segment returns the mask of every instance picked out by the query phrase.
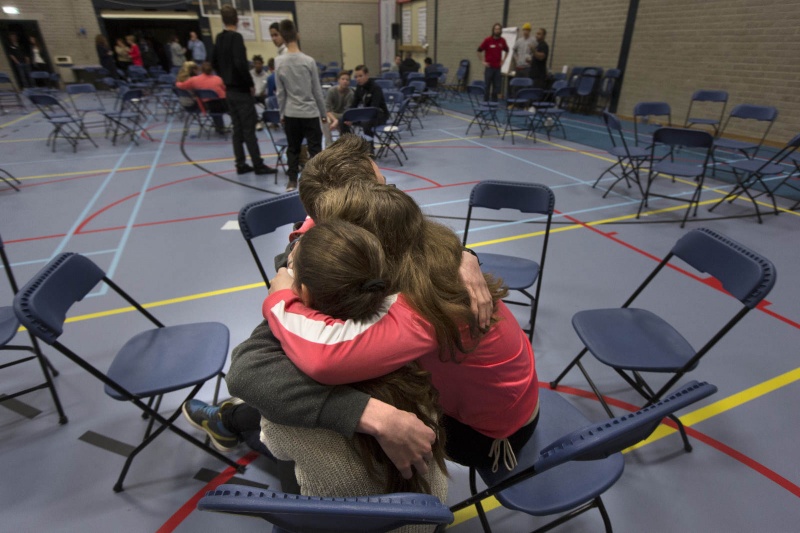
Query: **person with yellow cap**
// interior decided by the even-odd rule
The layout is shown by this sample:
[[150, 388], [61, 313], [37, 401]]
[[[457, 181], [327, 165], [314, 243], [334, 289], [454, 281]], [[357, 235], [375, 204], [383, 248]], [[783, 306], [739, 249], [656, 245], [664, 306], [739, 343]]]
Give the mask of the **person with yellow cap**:
[[529, 77], [530, 67], [532, 56], [531, 50], [535, 48], [537, 43], [536, 39], [531, 36], [531, 24], [527, 22], [522, 25], [522, 35], [518, 37], [513, 47], [513, 55], [514, 69], [516, 72], [516, 77]]

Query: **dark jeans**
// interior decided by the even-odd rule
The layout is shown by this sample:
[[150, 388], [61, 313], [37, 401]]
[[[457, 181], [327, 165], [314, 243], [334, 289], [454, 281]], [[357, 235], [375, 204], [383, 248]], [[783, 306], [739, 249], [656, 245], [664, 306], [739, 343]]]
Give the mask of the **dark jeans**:
[[17, 72], [20, 79], [20, 85], [25, 88], [32, 87], [33, 85], [32, 80], [30, 75], [31, 71], [31, 65], [27, 63], [20, 63], [16, 65]]
[[[491, 468], [495, 458], [489, 456], [492, 445], [495, 439], [482, 434], [470, 427], [444, 414], [442, 423], [446, 436], [446, 452], [449, 458], [462, 465], [480, 468]], [[538, 413], [536, 418], [531, 422], [507, 438], [516, 454], [532, 435], [539, 420]]]
[[253, 167], [259, 167], [263, 165], [256, 135], [257, 114], [256, 114], [254, 98], [251, 94], [228, 90], [226, 98], [233, 129], [232, 141], [236, 167], [243, 167], [246, 163], [246, 157], [243, 144], [247, 146]]
[[299, 158], [303, 139], [305, 138], [307, 143], [309, 159], [321, 151], [322, 143], [322, 134], [319, 117], [309, 118], [304, 118], [284, 117], [284, 125], [287, 141], [287, 155], [288, 167], [287, 171], [290, 181], [296, 181], [299, 173]]
[[253, 407], [246, 404], [238, 404], [232, 408], [221, 411], [221, 418], [224, 427], [236, 435], [240, 442], [245, 442], [250, 448], [263, 454], [272, 455], [260, 440], [260, 426], [261, 414]]
[[502, 81], [501, 70], [497, 68], [486, 67], [484, 75], [485, 89], [485, 101], [491, 101], [496, 102], [498, 99], [498, 93], [500, 93]]
[[211, 100], [203, 102], [215, 125], [216, 132], [224, 132], [225, 127], [223, 115], [228, 112], [226, 100], [221, 99]]

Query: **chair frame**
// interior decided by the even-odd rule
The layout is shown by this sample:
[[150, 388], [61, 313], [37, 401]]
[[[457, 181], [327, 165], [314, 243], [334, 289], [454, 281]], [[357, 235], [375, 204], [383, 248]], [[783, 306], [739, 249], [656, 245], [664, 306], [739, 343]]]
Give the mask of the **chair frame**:
[[[595, 188], [607, 172], [616, 178], [603, 195], [604, 199], [618, 183], [624, 179], [627, 186], [631, 189], [631, 180], [636, 184], [643, 197], [644, 195], [640, 177], [641, 165], [648, 160], [648, 153], [645, 149], [636, 147], [629, 147], [624, 135], [621, 123], [617, 117], [609, 112], [603, 110], [603, 117], [613, 147], [612, 154], [617, 158], [617, 162], [610, 166], [597, 178], [591, 188]], [[613, 169], [619, 165], [622, 174], [616, 174]], [[620, 140], [618, 146], [613, 131], [616, 131]], [[618, 148], [622, 148], [624, 155], [619, 153]]]
[[398, 148], [407, 161], [409, 159], [402, 146], [400, 136], [402, 129], [403, 116], [406, 111], [410, 101], [405, 99], [399, 106], [395, 112], [395, 116], [391, 123], [382, 126], [378, 126], [375, 131], [375, 138], [380, 143], [375, 156], [377, 159], [389, 152], [393, 153], [397, 159], [398, 163], [402, 167], [403, 163], [397, 151]]
[[7, 107], [6, 100], [10, 98], [14, 99], [18, 108], [24, 111], [26, 108], [20, 92], [13, 80], [7, 73], [0, 73], [0, 85], [6, 84], [11, 87], [0, 88], [0, 113], [6, 114], [8, 112], [6, 109]]
[[[673, 258], [677, 257], [699, 271], [707, 273], [722, 283], [723, 288], [743, 304], [742, 308], [717, 331], [681, 367], [667, 370], [647, 370], [653, 372], [673, 374], [657, 391], [646, 382], [639, 371], [612, 367], [630, 386], [646, 400], [646, 407], [656, 402], [687, 373], [696, 367], [700, 361], [731, 329], [766, 297], [774, 285], [776, 278], [775, 267], [771, 261], [723, 235], [706, 228], [698, 228], [687, 233], [680, 239], [623, 304], [620, 309], [627, 309]], [[559, 383], [574, 366], [578, 367], [609, 416], [613, 416], [609, 406], [580, 361], [589, 349], [586, 345], [549, 386], [555, 390]], [[731, 263], [735, 260], [759, 268], [759, 277], [745, 287], [732, 270]], [[688, 453], [692, 448], [682, 423], [676, 417], [672, 417], [681, 434], [685, 449]], [[573, 326], [578, 330], [573, 317]]]
[[[612, 529], [610, 518], [601, 499], [601, 494], [612, 487], [622, 473], [622, 459], [619, 454], [625, 449], [638, 443], [650, 436], [665, 417], [675, 418], [675, 412], [715, 393], [717, 389], [714, 385], [692, 381], [663, 399], [646, 406], [635, 412], [600, 422], [590, 423], [565, 435], [542, 448], [536, 461], [532, 465], [497, 482], [480, 492], [476, 491], [475, 476], [476, 468], [469, 468], [471, 496], [450, 508], [454, 513], [475, 504], [484, 532], [491, 533], [491, 529], [481, 502], [488, 497], [498, 495], [503, 491], [528, 480], [537, 484], [536, 476], [569, 462], [576, 461], [584, 464], [604, 460], [620, 460], [619, 471], [615, 478], [610, 480], [610, 485], [588, 500], [550, 522], [536, 529], [531, 533], [544, 533], [594, 508], [600, 512], [606, 532], [611, 533]], [[558, 401], [567, 402], [552, 390], [540, 390], [545, 410], [547, 403]], [[490, 473], [488, 469], [480, 472], [483, 478]]]
[[152, 142], [154, 140], [143, 126], [142, 122], [146, 120], [146, 112], [141, 105], [143, 97], [143, 90], [134, 88], [126, 90], [120, 97], [119, 104], [119, 108], [112, 112], [103, 113], [113, 128], [112, 144], [116, 146], [116, 141], [120, 131], [123, 130], [122, 136], [129, 135], [131, 141], [138, 146], [139, 142], [137, 136], [141, 135]]
[[[756, 157], [767, 136], [778, 116], [778, 112], [777, 108], [770, 106], [747, 104], [739, 104], [732, 109], [722, 128], [719, 130], [712, 153], [712, 162], [714, 166], [714, 175], [718, 164], [716, 157], [716, 150], [720, 149], [733, 151], [742, 154], [745, 158], [752, 159]], [[722, 138], [733, 118], [741, 120], [752, 120], [768, 123], [761, 138], [757, 144], [743, 141], [739, 141]], [[751, 155], [748, 150], [754, 150]]]
[[[662, 116], [666, 116], [668, 120], [667, 123], [667, 127], [672, 127], [671, 107], [665, 102], [639, 102], [634, 106], [633, 115], [634, 134], [635, 146], [639, 146], [639, 133], [638, 131], [639, 117], [643, 117], [649, 121], [649, 117], [653, 116], [657, 117]], [[652, 143], [644, 145], [649, 147]]]
[[[692, 129], [668, 127], [661, 127], [653, 133], [653, 142], [650, 147], [649, 172], [643, 196], [640, 203], [636, 218], [639, 218], [650, 197], [657, 197], [676, 201], [687, 202], [688, 206], [681, 223], [681, 229], [685, 224], [694, 205], [694, 216], [696, 216], [699, 205], [708, 164], [713, 150], [713, 138], [709, 132]], [[670, 165], [675, 165], [674, 162], [662, 163], [666, 156], [657, 159], [655, 152], [657, 145], [665, 145], [670, 147], [669, 156], [673, 154], [675, 148], [687, 147], [698, 148], [705, 148], [706, 152], [699, 172], [695, 174], [678, 174], [670, 172]], [[693, 193], [689, 199], [681, 197], [654, 193], [650, 191], [651, 186], [655, 179], [661, 173], [673, 175], [673, 182], [675, 176], [691, 177], [696, 180], [697, 184]], [[683, 167], [688, 169], [688, 164]]]
[[0, 181], [6, 184], [17, 192], [21, 190], [16, 186], [14, 182], [21, 185], [20, 180], [10, 173], [4, 169], [0, 168]]
[[[703, 90], [701, 89], [694, 92], [690, 101], [684, 125], [685, 128], [689, 128], [694, 125], [707, 125], [713, 128], [715, 138], [719, 135], [720, 131], [719, 129], [723, 119], [729, 96], [727, 91], [719, 90]], [[691, 112], [694, 102], [705, 102], [722, 103], [722, 105], [718, 119], [695, 117], [691, 117]]]
[[300, 199], [298, 190], [287, 193], [263, 200], [256, 201], [246, 205], [240, 209], [238, 219], [240, 230], [254, 259], [267, 288], [270, 289], [270, 282], [259, 256], [252, 242], [256, 238], [273, 232], [280, 227], [302, 221], [307, 217]]
[[[757, 160], [751, 159], [729, 163], [736, 180], [736, 186], [709, 209], [710, 212], [726, 200], [731, 203], [743, 194], [747, 196], [753, 204], [759, 224], [763, 222], [757, 199], [766, 193], [771, 199], [775, 216], [779, 214], [774, 192], [787, 183], [794, 173], [791, 169], [787, 172], [787, 176], [776, 186], [772, 190], [764, 181], [765, 176], [777, 176], [786, 172], [781, 165], [785, 160], [794, 154], [800, 145], [800, 135], [796, 135], [781, 150], [777, 152], [769, 159], [760, 164], [752, 164]], [[755, 195], [751, 194], [750, 189], [757, 184], [764, 190]], [[793, 159], [795, 165], [800, 169], [797, 159]], [[797, 190], [793, 185], [787, 184], [791, 188]], [[792, 209], [797, 208], [798, 202]]]
[[[45, 379], [43, 383], [9, 394], [3, 394], [0, 398], [0, 403], [41, 389], [48, 388], [59, 416], [59, 425], [67, 424], [68, 420], [61, 403], [53, 379], [60, 374], [42, 352], [36, 337], [28, 330], [31, 346], [7, 344], [0, 345], [0, 351], [26, 351], [34, 354], [6, 363], [0, 364], [0, 369], [9, 367], [36, 359], [39, 364]], [[13, 294], [16, 295], [19, 291], [17, 283], [1, 237], [0, 238], [0, 258]], [[13, 336], [9, 342], [15, 338]]]
[[[142, 412], [142, 417], [149, 420], [143, 440], [128, 456], [116, 483], [112, 489], [116, 492], [123, 492], [123, 482], [134, 458], [159, 435], [168, 429], [199, 448], [241, 473], [245, 468], [176, 426], [174, 422], [181, 414], [180, 406], [168, 419], [158, 412], [163, 395], [171, 390], [156, 394], [147, 398], [138, 396], [129, 391], [78, 354], [57, 340], [61, 336], [65, 316], [58, 316], [58, 311], [54, 312], [50, 324], [40, 320], [32, 309], [32, 302], [35, 294], [62, 265], [72, 261], [83, 261], [95, 267], [98, 280], [93, 286], [103, 282], [149, 320], [157, 329], [166, 327], [148, 311], [115, 283], [89, 259], [74, 253], [63, 253], [56, 257], [19, 291], [14, 300], [14, 309], [20, 322], [32, 333], [57, 350], [90, 374], [105, 384], [107, 393], [111, 389], [123, 399], [136, 405]], [[179, 405], [193, 398], [206, 382], [193, 385], [189, 394]], [[221, 370], [217, 376], [214, 400], [216, 404], [220, 383], [224, 374]], [[68, 297], [75, 297], [74, 288]], [[156, 422], [160, 425], [153, 431]], [[89, 273], [83, 277], [90, 278]], [[73, 302], [83, 298], [82, 295]]]
[[46, 145], [51, 147], [51, 151], [55, 152], [55, 144], [59, 135], [73, 147], [73, 152], [77, 152], [77, 145], [81, 139], [88, 139], [97, 149], [97, 145], [88, 133], [80, 117], [76, 117], [55, 97], [49, 94], [37, 93], [33, 92], [28, 94], [30, 100], [54, 128], [47, 137]]
[[[511, 289], [522, 293], [531, 301], [528, 303], [511, 300], [504, 300], [507, 304], [531, 306], [530, 327], [528, 333], [529, 341], [533, 339], [547, 251], [549, 242], [550, 232], [555, 203], [555, 196], [550, 188], [541, 184], [488, 180], [476, 184], [471, 191], [462, 242], [463, 247], [467, 247], [468, 234], [474, 207], [498, 210], [503, 208], [514, 209], [524, 213], [536, 213], [546, 216], [544, 240], [538, 261], [526, 260], [538, 264], [539, 271], [535, 280], [535, 291], [532, 295], [527, 289], [531, 286]], [[504, 257], [514, 257], [497, 254], [483, 254], [485, 259], [490, 257], [496, 260], [500, 260]], [[492, 190], [504, 190], [506, 194], [493, 194]], [[512, 194], [516, 188], [518, 194]], [[526, 200], [530, 200], [530, 204], [525, 204]], [[522, 189], [528, 194], [521, 194]], [[500, 273], [488, 272], [497, 275]], [[480, 253], [477, 258], [482, 258]], [[527, 197], [533, 194], [533, 198]], [[497, 199], [502, 196], [502, 200]]]
[[[277, 157], [277, 161], [276, 165], [283, 167], [285, 172], [287, 168], [287, 163], [284, 159], [284, 156], [288, 147], [288, 139], [287, 141], [284, 135], [284, 143], [280, 143], [276, 142], [271, 125], [282, 130], [282, 126], [280, 118], [280, 111], [277, 109], [269, 109], [269, 106], [262, 114], [262, 120], [265, 125], [264, 130], [266, 130], [268, 136], [275, 149]], [[277, 172], [275, 175], [275, 184], [277, 185], [278, 181]]]
[[497, 106], [489, 104], [483, 101], [485, 91], [483, 87], [474, 83], [467, 86], [467, 94], [473, 109], [473, 117], [466, 130], [465, 135], [468, 135], [473, 124], [477, 124], [481, 132], [479, 137], [483, 137], [485, 131], [492, 127], [494, 127], [498, 135], [500, 135], [497, 113]]

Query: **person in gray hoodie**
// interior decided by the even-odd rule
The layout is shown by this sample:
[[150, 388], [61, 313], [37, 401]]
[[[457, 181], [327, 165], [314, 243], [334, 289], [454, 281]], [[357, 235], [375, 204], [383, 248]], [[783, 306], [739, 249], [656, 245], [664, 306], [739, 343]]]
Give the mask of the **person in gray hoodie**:
[[286, 191], [296, 190], [300, 163], [300, 155], [303, 139], [307, 141], [309, 159], [313, 157], [322, 150], [322, 134], [320, 122], [327, 123], [326, 107], [322, 92], [315, 60], [300, 51], [297, 41], [297, 31], [293, 22], [287, 19], [280, 22], [280, 33], [287, 47], [286, 52], [276, 58], [276, 88], [280, 114], [285, 130], [287, 141], [288, 174], [289, 178]]

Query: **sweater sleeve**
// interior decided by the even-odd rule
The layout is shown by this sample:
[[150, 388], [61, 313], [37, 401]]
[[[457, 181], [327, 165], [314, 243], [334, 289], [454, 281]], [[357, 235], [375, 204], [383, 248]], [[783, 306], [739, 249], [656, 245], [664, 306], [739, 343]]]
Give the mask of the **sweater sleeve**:
[[310, 66], [311, 70], [311, 77], [312, 93], [318, 107], [320, 117], [326, 117], [326, 104], [322, 92], [319, 74], [316, 64], [312, 59]]
[[301, 427], [330, 429], [346, 437], [352, 436], [362, 415], [370, 396], [347, 386], [330, 387], [316, 382], [301, 372], [284, 354], [278, 341], [271, 332], [267, 321], [263, 321], [253, 332], [249, 338], [234, 349], [231, 358], [231, 366], [225, 378], [230, 392], [258, 410], [267, 419], [276, 423]]
[[309, 308], [289, 289], [273, 292], [265, 301], [263, 308], [264, 315], [286, 353], [302, 372], [319, 382], [334, 385], [361, 381], [385, 375], [438, 348], [432, 328], [421, 320], [410, 308], [399, 303], [397, 294], [387, 298], [381, 311], [368, 320], [338, 320]]

